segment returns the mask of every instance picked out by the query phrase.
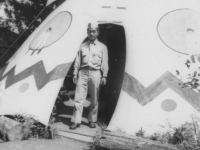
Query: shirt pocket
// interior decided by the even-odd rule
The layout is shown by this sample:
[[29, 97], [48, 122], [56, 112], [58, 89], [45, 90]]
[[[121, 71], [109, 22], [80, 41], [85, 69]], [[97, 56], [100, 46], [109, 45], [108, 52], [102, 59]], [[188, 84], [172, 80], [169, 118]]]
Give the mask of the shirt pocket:
[[93, 58], [94, 64], [96, 64], [100, 65], [102, 60], [102, 53], [100, 52], [95, 53], [93, 54]]
[[85, 49], [82, 49], [81, 54], [82, 52], [82, 56], [85, 56], [89, 54], [89, 50], [87, 48], [83, 48]]
[[101, 60], [102, 56], [102, 52], [98, 52], [96, 55], [97, 55], [97, 58], [98, 56]]

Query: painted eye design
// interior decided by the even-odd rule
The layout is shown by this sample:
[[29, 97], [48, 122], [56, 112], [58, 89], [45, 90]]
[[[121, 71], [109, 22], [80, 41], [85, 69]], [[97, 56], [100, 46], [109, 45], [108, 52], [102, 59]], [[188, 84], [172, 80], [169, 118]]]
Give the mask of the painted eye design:
[[169, 12], [162, 17], [159, 21], [157, 27], [157, 31], [159, 36], [161, 40], [166, 46], [175, 51], [184, 54], [188, 54], [190, 53], [188, 49], [187, 39], [188, 37], [188, 31], [186, 30], [191, 29], [193, 32], [195, 37], [192, 39], [193, 44], [193, 48], [191, 49], [199, 49], [200, 42], [196, 42], [195, 36], [196, 37], [199, 37], [200, 35], [200, 27], [199, 29], [200, 23], [200, 14], [190, 9], [178, 9], [180, 10], [176, 10]]
[[48, 38], [52, 29], [53, 28], [49, 28], [45, 31], [47, 32], [45, 32], [41, 35], [40, 36], [40, 37], [35, 40], [35, 41], [31, 43], [29, 50], [32, 50], [32, 54], [30, 55], [33, 55], [35, 51], [38, 51], [37, 55], [38, 54], [39, 54], [43, 48], [44, 48]]
[[30, 42], [29, 50], [25, 53], [27, 54], [30, 50], [32, 56], [36, 51], [38, 55], [44, 48], [45, 48], [53, 44], [59, 40], [67, 31], [69, 28], [71, 24], [72, 18], [71, 14], [68, 12], [61, 12], [54, 17], [48, 22], [44, 25], [44, 26], [36, 35], [33, 39], [31, 43]]

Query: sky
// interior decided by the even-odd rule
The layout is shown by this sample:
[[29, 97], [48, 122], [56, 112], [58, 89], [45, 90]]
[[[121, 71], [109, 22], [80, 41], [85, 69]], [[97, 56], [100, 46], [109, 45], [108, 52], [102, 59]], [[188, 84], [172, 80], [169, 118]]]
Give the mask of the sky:
[[[0, 17], [6, 18], [6, 16], [4, 12], [4, 10], [5, 6], [0, 4]], [[24, 0], [25, 3], [29, 1], [28, 0]], [[16, 0], [20, 2], [22, 0]]]
[[3, 5], [1, 6], [0, 7], [0, 17], [6, 18], [4, 11], [4, 7], [6, 6]]

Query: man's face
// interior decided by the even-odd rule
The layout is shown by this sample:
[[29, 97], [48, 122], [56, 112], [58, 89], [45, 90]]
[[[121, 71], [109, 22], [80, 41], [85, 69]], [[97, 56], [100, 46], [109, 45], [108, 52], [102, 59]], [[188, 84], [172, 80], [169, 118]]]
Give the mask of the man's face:
[[92, 41], [96, 40], [97, 36], [98, 36], [99, 32], [95, 27], [95, 29], [91, 28], [92, 29], [87, 29], [87, 32], [89, 40]]

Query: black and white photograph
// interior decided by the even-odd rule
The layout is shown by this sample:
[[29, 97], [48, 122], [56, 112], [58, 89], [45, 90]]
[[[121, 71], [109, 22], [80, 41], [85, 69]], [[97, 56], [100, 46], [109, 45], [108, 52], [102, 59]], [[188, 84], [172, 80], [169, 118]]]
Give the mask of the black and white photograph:
[[195, 0], [0, 0], [0, 150], [7, 150], [141, 150], [200, 150], [200, 13], [200, 0]]

